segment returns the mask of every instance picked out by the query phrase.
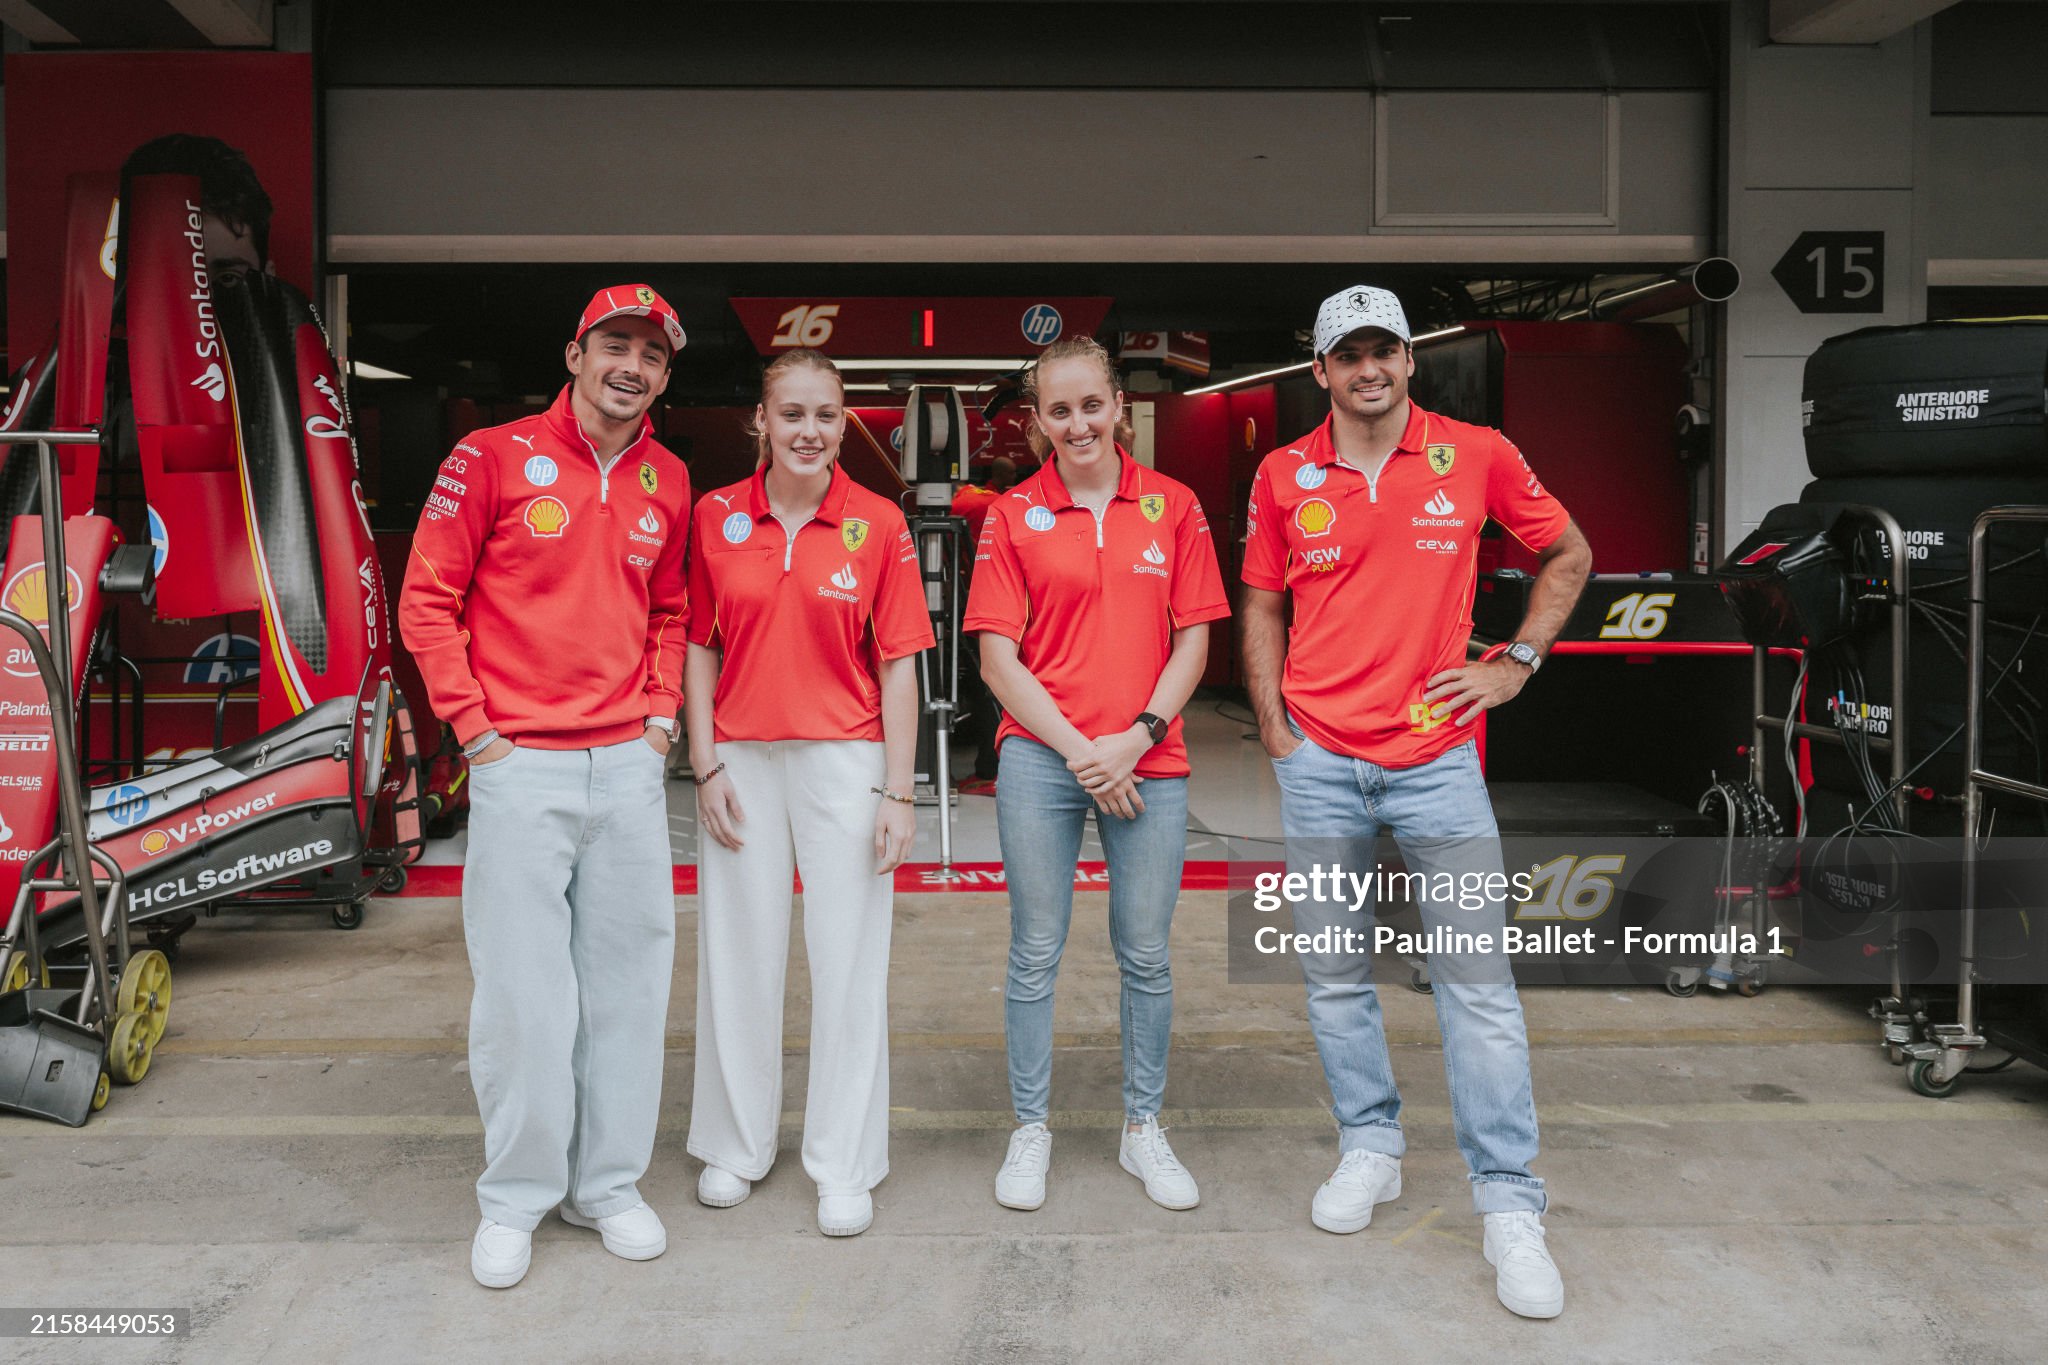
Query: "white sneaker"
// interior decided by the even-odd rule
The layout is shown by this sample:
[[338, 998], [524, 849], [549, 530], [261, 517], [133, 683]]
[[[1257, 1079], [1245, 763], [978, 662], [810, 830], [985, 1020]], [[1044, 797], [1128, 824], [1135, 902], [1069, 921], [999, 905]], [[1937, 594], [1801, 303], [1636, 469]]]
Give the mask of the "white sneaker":
[[1539, 1214], [1527, 1210], [1484, 1214], [1484, 1258], [1497, 1269], [1496, 1291], [1500, 1302], [1514, 1313], [1525, 1317], [1547, 1319], [1560, 1315], [1564, 1302], [1564, 1290], [1558, 1270], [1546, 1247], [1544, 1230]]
[[581, 1213], [568, 1203], [560, 1205], [559, 1214], [563, 1221], [574, 1226], [599, 1230], [605, 1250], [624, 1259], [639, 1261], [654, 1259], [665, 1252], [667, 1244], [665, 1229], [659, 1218], [649, 1206], [643, 1202], [622, 1212], [600, 1218], [592, 1218]]
[[821, 1232], [827, 1236], [840, 1237], [854, 1236], [866, 1231], [873, 1221], [873, 1206], [871, 1196], [866, 1192], [849, 1195], [820, 1195], [818, 1207], [818, 1221]]
[[715, 1165], [706, 1164], [697, 1182], [697, 1197], [700, 1203], [710, 1207], [722, 1208], [734, 1206], [747, 1199], [751, 1191], [751, 1182]]
[[1336, 1234], [1354, 1233], [1370, 1225], [1376, 1204], [1396, 1200], [1402, 1192], [1400, 1160], [1383, 1153], [1355, 1149], [1343, 1155], [1336, 1170], [1317, 1191], [1312, 1202], [1311, 1221], [1317, 1228]]
[[1142, 1179], [1148, 1197], [1162, 1207], [1174, 1210], [1191, 1209], [1199, 1203], [1198, 1187], [1193, 1177], [1178, 1160], [1164, 1136], [1156, 1116], [1146, 1118], [1142, 1128], [1134, 1133], [1125, 1126], [1121, 1142], [1120, 1164], [1124, 1170]]
[[497, 1289], [508, 1288], [520, 1282], [529, 1269], [531, 1252], [531, 1233], [499, 1224], [486, 1218], [481, 1220], [473, 1239], [471, 1265], [473, 1276], [481, 1286]]
[[1005, 1207], [1025, 1211], [1038, 1210], [1045, 1201], [1052, 1135], [1043, 1122], [1021, 1125], [1011, 1135], [1006, 1158], [995, 1180], [996, 1201]]

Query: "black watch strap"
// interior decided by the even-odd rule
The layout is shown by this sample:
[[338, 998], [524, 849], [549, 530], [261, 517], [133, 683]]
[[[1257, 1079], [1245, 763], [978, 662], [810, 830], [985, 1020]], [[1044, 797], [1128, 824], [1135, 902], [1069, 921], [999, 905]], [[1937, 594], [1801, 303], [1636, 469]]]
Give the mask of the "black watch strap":
[[1169, 731], [1169, 721], [1152, 713], [1146, 712], [1137, 717], [1135, 723], [1145, 726], [1154, 745], [1164, 743]]

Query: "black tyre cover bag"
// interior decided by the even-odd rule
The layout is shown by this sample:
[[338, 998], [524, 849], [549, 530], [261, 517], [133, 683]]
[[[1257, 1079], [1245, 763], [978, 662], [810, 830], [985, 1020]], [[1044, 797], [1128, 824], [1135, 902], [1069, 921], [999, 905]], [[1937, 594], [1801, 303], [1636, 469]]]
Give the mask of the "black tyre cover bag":
[[1802, 421], [1809, 468], [1819, 478], [1873, 475], [2048, 474], [2048, 420], [2044, 420], [2044, 389], [2048, 389], [2048, 319], [1987, 322], [1944, 322], [1864, 329], [1828, 340], [1807, 360], [1802, 388]]

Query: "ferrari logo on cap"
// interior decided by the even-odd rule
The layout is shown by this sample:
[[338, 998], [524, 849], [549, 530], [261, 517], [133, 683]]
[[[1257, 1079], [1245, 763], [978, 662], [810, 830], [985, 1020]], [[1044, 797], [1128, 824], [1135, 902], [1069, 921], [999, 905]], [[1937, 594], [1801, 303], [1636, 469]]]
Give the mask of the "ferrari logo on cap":
[[642, 462], [639, 467], [639, 482], [644, 492], [651, 496], [658, 491], [658, 474], [652, 463]]
[[1456, 453], [1455, 445], [1431, 445], [1426, 448], [1426, 456], [1431, 470], [1436, 474], [1441, 476], [1449, 473], [1454, 464]]
[[656, 302], [654, 292], [648, 286], [639, 286], [634, 293], [640, 305], [651, 306]]
[[1140, 509], [1148, 521], [1157, 523], [1163, 515], [1166, 503], [1164, 496], [1160, 494], [1147, 494], [1140, 497], [1138, 501]]
[[842, 524], [842, 539], [844, 547], [849, 553], [856, 552], [862, 547], [869, 534], [869, 523], [865, 520], [851, 517]]

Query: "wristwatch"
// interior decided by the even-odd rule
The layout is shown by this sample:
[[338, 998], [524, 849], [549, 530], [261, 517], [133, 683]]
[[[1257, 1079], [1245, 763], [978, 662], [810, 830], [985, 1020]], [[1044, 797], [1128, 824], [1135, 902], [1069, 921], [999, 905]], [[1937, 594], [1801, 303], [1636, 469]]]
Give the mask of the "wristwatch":
[[1149, 712], [1140, 714], [1134, 723], [1144, 726], [1147, 730], [1152, 744], [1157, 745], [1165, 742], [1169, 732], [1169, 721]]
[[674, 740], [676, 733], [676, 723], [673, 717], [657, 716], [647, 716], [645, 720], [645, 728], [651, 727], [660, 729], [670, 740]]
[[1527, 666], [1532, 674], [1540, 668], [1542, 657], [1533, 645], [1518, 641], [1508, 644], [1503, 653], [1504, 657]]

